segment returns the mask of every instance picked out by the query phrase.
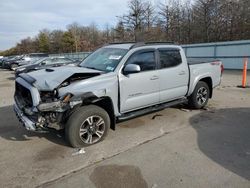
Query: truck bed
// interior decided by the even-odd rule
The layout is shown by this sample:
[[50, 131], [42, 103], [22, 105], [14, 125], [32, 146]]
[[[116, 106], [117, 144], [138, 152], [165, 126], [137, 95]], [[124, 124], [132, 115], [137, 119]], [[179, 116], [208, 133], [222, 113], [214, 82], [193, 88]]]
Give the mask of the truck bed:
[[191, 95], [197, 83], [197, 81], [201, 80], [203, 78], [207, 77], [211, 78], [212, 88], [213, 88], [219, 85], [221, 80], [221, 61], [216, 59], [210, 58], [211, 59], [205, 58], [188, 58], [187, 61], [189, 66], [190, 76], [188, 96]]
[[190, 65], [200, 64], [205, 63], [211, 63], [209, 62], [220, 61], [218, 59], [210, 58], [187, 58], [187, 63]]

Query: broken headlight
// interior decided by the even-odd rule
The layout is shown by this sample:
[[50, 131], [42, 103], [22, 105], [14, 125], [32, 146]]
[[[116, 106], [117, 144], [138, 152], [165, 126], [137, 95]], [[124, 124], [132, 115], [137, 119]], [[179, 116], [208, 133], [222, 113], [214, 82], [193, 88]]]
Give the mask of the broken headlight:
[[37, 107], [39, 111], [64, 111], [65, 108], [73, 95], [71, 93], [67, 93], [58, 100], [56, 101], [47, 102], [39, 104]]
[[58, 93], [57, 89], [52, 90], [54, 91], [41, 91], [40, 93], [40, 97], [42, 102], [50, 102], [55, 101], [58, 97]]
[[63, 82], [60, 86], [61, 87], [65, 87], [69, 85], [70, 84], [69, 81], [67, 81]]

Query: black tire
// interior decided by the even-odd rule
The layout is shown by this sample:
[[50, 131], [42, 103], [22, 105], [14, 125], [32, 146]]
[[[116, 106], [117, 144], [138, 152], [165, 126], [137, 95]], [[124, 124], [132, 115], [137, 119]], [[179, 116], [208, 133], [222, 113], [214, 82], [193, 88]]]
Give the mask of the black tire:
[[190, 108], [196, 109], [200, 109], [206, 106], [208, 102], [210, 94], [210, 90], [207, 84], [208, 83], [202, 82], [204, 81], [199, 81], [196, 86], [193, 92], [189, 97], [188, 100], [188, 104]]
[[[110, 118], [107, 112], [102, 108], [98, 106], [94, 105], [87, 105], [89, 106], [85, 106], [81, 107], [72, 114], [69, 118], [65, 126], [65, 137], [71, 146], [75, 148], [79, 148], [89, 146], [97, 143], [103, 140], [107, 134], [108, 131], [110, 126]], [[97, 127], [98, 122], [102, 120], [101, 119], [103, 120], [103, 124], [98, 125]], [[92, 127], [90, 124], [90, 119], [92, 123]], [[91, 139], [92, 143], [90, 141]], [[82, 134], [81, 136], [79, 135]]]
[[11, 64], [10, 69], [13, 70], [19, 66], [16, 64]]

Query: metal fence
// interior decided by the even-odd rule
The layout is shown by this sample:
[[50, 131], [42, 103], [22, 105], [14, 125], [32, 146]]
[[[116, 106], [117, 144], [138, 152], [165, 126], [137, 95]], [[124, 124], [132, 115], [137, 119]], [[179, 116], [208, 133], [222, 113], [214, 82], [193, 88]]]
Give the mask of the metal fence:
[[[211, 59], [212, 58], [221, 60], [223, 62], [225, 69], [242, 69], [243, 67], [243, 59], [246, 58], [250, 59], [250, 40], [244, 40], [242, 41], [218, 42], [214, 43], [204, 43], [198, 44], [182, 45], [185, 51], [187, 57], [192, 58], [207, 58]], [[71, 58], [81, 60], [88, 56], [91, 52], [79, 52], [75, 53], [68, 53], [54, 54], [50, 54], [50, 56], [62, 56]], [[250, 64], [247, 69], [250, 70]]]
[[[213, 43], [203, 43], [199, 44], [183, 45], [182, 46], [184, 49], [187, 57], [192, 58], [212, 58], [221, 60], [223, 62], [225, 69], [242, 69], [243, 67], [243, 59], [246, 58], [250, 59], [250, 40], [246, 40], [242, 41], [221, 42]], [[248, 65], [248, 70], [250, 70], [250, 68]]]
[[91, 52], [78, 52], [74, 53], [66, 53], [52, 54], [48, 55], [52, 57], [55, 56], [62, 56], [67, 57], [73, 59], [82, 60], [88, 56]]

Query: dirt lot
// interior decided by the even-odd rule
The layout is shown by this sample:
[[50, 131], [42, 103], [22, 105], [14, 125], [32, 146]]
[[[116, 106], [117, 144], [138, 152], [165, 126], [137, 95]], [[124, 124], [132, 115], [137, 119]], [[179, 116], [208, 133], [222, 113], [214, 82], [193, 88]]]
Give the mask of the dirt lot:
[[[68, 147], [63, 138], [63, 134], [57, 132], [42, 134], [28, 132], [19, 124], [12, 110], [14, 86], [14, 75], [10, 71], [0, 70], [0, 187], [110, 187], [154, 187], [250, 187], [250, 89], [242, 89], [235, 87], [241, 83], [241, 76], [239, 71], [225, 71], [221, 86], [214, 91], [214, 97], [210, 101], [207, 109], [191, 111], [182, 106], [171, 108], [118, 124], [116, 132], [111, 130], [103, 142], [85, 149], [86, 153], [77, 155], [75, 149]], [[250, 82], [250, 72], [247, 80]]]

